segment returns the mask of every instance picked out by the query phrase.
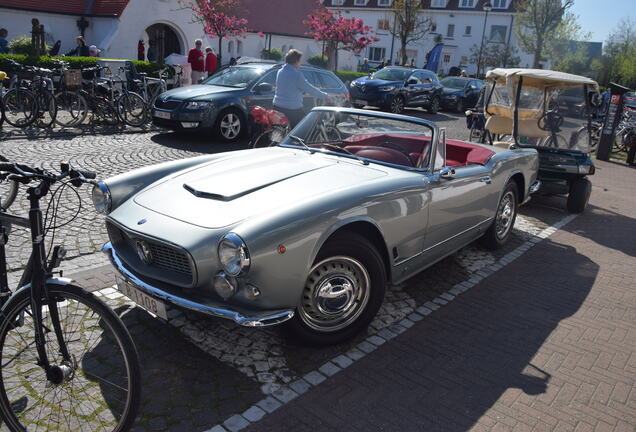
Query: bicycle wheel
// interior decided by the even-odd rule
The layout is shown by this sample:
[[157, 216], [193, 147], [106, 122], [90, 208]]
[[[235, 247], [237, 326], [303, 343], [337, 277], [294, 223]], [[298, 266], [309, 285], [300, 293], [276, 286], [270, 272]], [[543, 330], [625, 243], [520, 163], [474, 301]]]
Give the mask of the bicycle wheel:
[[107, 125], [111, 126], [115, 126], [119, 124], [119, 118], [116, 110], [113, 104], [108, 101], [104, 100], [100, 98], [96, 98], [94, 101], [93, 117], [92, 121], [95, 121], [95, 117], [99, 121], [100, 121]]
[[47, 128], [52, 126], [56, 119], [57, 113], [57, 107], [55, 97], [51, 91], [43, 89], [39, 89], [36, 93], [38, 108], [37, 118], [35, 124], [41, 128]]
[[85, 426], [92, 431], [126, 431], [132, 426], [139, 408], [140, 396], [140, 370], [138, 356], [132, 339], [118, 316], [98, 298], [77, 286], [65, 286], [47, 285], [50, 298], [55, 299], [65, 340], [72, 359], [69, 363], [62, 360], [50, 313], [46, 307], [42, 311], [46, 350], [50, 364], [69, 371], [66, 377], [56, 384], [47, 379], [45, 371], [37, 365], [38, 357], [35, 342], [35, 327], [31, 311], [30, 290], [24, 289], [15, 294], [3, 308], [0, 326], [0, 358], [2, 367], [0, 375], [0, 410], [5, 423], [12, 431], [38, 431], [79, 430]]
[[0, 184], [0, 206], [3, 210], [7, 210], [12, 204], [15, 200], [19, 189], [19, 183], [13, 179], [9, 181], [5, 181]]
[[148, 120], [146, 104], [144, 100], [139, 94], [128, 92], [123, 94], [117, 99], [116, 104], [117, 112], [121, 120], [129, 126], [138, 127], [146, 123]]
[[37, 110], [37, 102], [36, 98], [32, 92], [23, 88], [15, 88], [10, 90], [4, 95], [3, 100], [5, 112], [5, 120], [12, 126], [19, 128], [24, 128], [29, 126], [35, 121]]
[[79, 93], [71, 91], [63, 91], [56, 94], [55, 97], [58, 112], [56, 122], [59, 126], [66, 127], [70, 127], [78, 125], [82, 123], [86, 117], [88, 112], [87, 107], [87, 103], [84, 97]]
[[272, 146], [279, 144], [285, 137], [289, 131], [288, 128], [279, 125], [275, 125], [270, 128], [264, 131], [258, 135], [250, 142], [249, 147], [252, 148], [260, 148]]

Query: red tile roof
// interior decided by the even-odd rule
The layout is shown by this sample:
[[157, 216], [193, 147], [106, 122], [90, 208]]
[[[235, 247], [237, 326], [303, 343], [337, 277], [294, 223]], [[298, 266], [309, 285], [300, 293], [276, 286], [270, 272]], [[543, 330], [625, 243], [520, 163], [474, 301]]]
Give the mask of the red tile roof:
[[308, 14], [317, 9], [318, 5], [316, 0], [269, 0], [265, 2], [262, 0], [242, 0], [242, 7], [244, 12], [237, 15], [248, 19], [248, 28], [254, 31], [281, 35], [302, 36], [306, 36], [306, 32], [310, 30], [302, 21], [306, 19]]
[[5, 8], [64, 14], [99, 16], [120, 16], [130, 0], [56, 0], [48, 2], [41, 0], [0, 0], [0, 8]]

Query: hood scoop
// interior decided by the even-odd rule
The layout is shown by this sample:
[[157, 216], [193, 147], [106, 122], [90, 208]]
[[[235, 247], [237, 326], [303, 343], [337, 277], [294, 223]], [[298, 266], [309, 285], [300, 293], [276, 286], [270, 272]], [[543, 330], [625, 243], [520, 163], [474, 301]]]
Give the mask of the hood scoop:
[[[231, 201], [259, 190], [302, 174], [316, 170], [321, 168], [316, 168], [308, 170], [291, 175], [279, 178], [266, 183], [261, 183], [250, 188], [238, 188], [241, 190], [233, 190], [237, 193], [232, 194], [228, 194], [228, 192], [220, 193], [211, 192], [199, 189], [196, 186], [185, 183], [183, 185], [184, 189], [185, 189], [197, 197], [202, 198], [220, 201]], [[208, 188], [210, 187], [206, 184], [199, 184], [199, 187]], [[203, 182], [194, 182], [198, 184]]]

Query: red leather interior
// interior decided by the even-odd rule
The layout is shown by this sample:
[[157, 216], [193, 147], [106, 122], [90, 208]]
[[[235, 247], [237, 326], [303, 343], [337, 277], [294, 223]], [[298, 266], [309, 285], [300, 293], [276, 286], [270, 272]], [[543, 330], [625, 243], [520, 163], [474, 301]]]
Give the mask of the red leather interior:
[[360, 134], [352, 136], [344, 140], [345, 146], [351, 145], [368, 146], [375, 146], [388, 142], [397, 144], [404, 148], [407, 153], [422, 153], [424, 146], [430, 145], [430, 137], [418, 135], [390, 133], [374, 133], [370, 134]]
[[450, 166], [463, 166], [473, 164], [485, 165], [495, 153], [494, 151], [477, 145], [457, 140], [452, 140], [446, 139], [446, 163]]
[[[411, 161], [409, 157], [399, 151], [390, 148], [382, 147], [365, 146], [365, 147], [354, 152], [357, 156], [399, 165], [408, 166], [414, 166], [413, 161]], [[349, 147], [346, 148], [351, 151]]]

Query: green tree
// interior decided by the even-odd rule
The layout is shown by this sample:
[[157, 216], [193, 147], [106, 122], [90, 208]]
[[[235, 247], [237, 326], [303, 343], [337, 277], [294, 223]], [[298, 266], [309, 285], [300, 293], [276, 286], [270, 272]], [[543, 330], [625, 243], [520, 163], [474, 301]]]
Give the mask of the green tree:
[[479, 65], [478, 63], [480, 59], [480, 45], [476, 44], [471, 47], [469, 61], [477, 65], [479, 71], [485, 71], [490, 68], [507, 67], [517, 67], [521, 61], [518, 49], [513, 46], [499, 43], [490, 42], [484, 45], [481, 55], [481, 62]]
[[562, 26], [568, 9], [573, 5], [574, 0], [526, 0], [521, 3], [516, 16], [515, 33], [522, 49], [529, 54], [534, 55], [533, 67], [538, 68], [550, 46], [559, 35], [558, 28]]
[[400, 41], [401, 45], [400, 50], [398, 55], [401, 59], [401, 64], [408, 64], [407, 48], [409, 44], [425, 37], [429, 34], [433, 26], [433, 22], [431, 18], [422, 14], [421, 9], [421, 0], [395, 0], [390, 11], [388, 12], [387, 21], [389, 21], [389, 32]]

